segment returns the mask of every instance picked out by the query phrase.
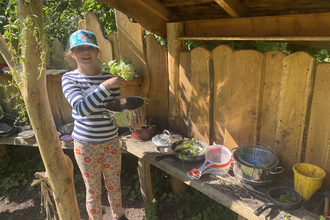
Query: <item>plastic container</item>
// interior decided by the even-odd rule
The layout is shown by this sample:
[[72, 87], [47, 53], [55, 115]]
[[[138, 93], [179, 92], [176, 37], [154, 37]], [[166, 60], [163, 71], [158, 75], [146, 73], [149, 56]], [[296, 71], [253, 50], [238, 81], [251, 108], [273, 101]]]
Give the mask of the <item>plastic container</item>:
[[234, 161], [232, 157], [232, 154], [228, 148], [222, 145], [216, 145], [214, 144], [207, 149], [205, 153], [205, 163], [187, 172], [187, 176], [191, 179], [198, 179], [204, 174], [208, 173], [214, 175], [219, 175], [221, 176], [226, 174], [230, 170], [231, 164]]
[[294, 189], [301, 195], [303, 200], [306, 201], [314, 194], [317, 189], [321, 188], [322, 182], [326, 175], [325, 171], [321, 168], [315, 165], [307, 163], [298, 163], [293, 166], [294, 176]]

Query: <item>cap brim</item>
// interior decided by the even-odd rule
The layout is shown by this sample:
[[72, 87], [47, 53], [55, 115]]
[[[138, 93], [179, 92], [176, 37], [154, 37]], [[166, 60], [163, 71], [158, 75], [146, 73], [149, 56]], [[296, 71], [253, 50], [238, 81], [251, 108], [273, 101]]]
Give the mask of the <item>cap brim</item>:
[[99, 48], [97, 45], [89, 43], [83, 43], [81, 44], [75, 45], [68, 49], [68, 51], [69, 51], [78, 46], [86, 45], [94, 47]]

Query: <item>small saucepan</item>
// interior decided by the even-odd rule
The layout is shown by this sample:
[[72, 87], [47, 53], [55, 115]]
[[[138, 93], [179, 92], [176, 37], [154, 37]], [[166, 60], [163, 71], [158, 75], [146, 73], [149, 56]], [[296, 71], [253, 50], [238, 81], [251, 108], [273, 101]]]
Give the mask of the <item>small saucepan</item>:
[[288, 187], [282, 186], [278, 186], [280, 187], [275, 187], [269, 190], [267, 196], [270, 201], [269, 203], [266, 203], [253, 212], [257, 216], [261, 215], [264, 211], [270, 208], [277, 208], [285, 211], [286, 210], [296, 210], [300, 208], [302, 199], [301, 200], [301, 195], [293, 189]]
[[192, 156], [186, 155], [180, 152], [179, 146], [180, 146], [185, 142], [190, 142], [193, 140], [191, 139], [187, 139], [187, 138], [175, 142], [172, 144], [168, 152], [168, 153], [163, 154], [155, 157], [155, 161], [157, 161], [157, 162], [163, 159], [168, 158], [178, 159], [191, 162], [203, 162], [205, 159], [205, 153], [206, 149], [210, 146], [204, 142], [199, 140], [195, 140], [195, 146], [199, 146], [198, 152], [196, 156]]

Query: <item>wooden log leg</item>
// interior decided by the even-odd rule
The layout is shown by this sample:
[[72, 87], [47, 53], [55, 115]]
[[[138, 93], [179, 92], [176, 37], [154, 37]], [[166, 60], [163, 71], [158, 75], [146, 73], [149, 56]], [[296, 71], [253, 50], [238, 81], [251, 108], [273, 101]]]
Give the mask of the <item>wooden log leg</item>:
[[5, 159], [9, 156], [8, 155], [6, 148], [6, 145], [0, 144], [0, 159]]
[[183, 182], [175, 177], [171, 175], [171, 190], [173, 194], [173, 195], [178, 196], [182, 194], [187, 190], [188, 186]]
[[155, 197], [154, 191], [151, 178], [150, 167], [150, 163], [149, 163], [142, 159], [139, 159], [138, 162], [138, 171], [140, 184], [140, 188], [142, 196], [144, 202], [147, 202], [148, 205], [151, 205], [153, 200]]
[[249, 220], [244, 217], [238, 214], [237, 216], [237, 220]]

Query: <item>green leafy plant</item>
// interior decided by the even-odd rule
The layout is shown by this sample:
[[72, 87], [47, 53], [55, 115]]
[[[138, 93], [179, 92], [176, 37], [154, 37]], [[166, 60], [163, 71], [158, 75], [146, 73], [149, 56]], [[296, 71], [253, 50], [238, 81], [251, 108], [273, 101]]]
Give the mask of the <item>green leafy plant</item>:
[[294, 194], [290, 194], [288, 191], [287, 194], [283, 195], [279, 195], [281, 196], [277, 198], [273, 198], [276, 200], [282, 203], [296, 203], [297, 201], [297, 199]]
[[109, 72], [116, 76], [120, 76], [124, 78], [127, 81], [132, 80], [134, 76], [134, 69], [132, 65], [131, 64], [131, 60], [128, 58], [123, 58], [118, 62], [115, 60], [111, 61], [107, 64], [103, 63], [102, 66], [102, 70], [108, 72]]
[[[44, 168], [41, 157], [39, 153], [38, 148], [22, 146], [16, 146], [12, 147], [8, 147], [8, 155], [9, 155], [7, 159], [0, 159], [0, 198], [8, 198], [15, 197], [21, 190], [25, 189], [32, 190], [30, 186], [34, 178], [34, 173], [39, 171], [44, 170]], [[40, 185], [36, 187], [36, 190], [40, 190]]]

